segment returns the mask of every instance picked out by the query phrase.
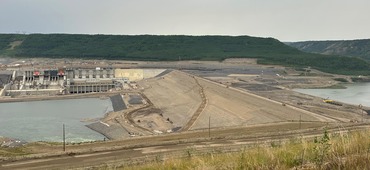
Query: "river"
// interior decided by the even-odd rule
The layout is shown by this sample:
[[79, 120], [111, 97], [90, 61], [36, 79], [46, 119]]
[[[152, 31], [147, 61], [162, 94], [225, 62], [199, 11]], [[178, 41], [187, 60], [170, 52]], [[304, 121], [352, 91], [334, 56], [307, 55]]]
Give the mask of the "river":
[[294, 89], [294, 91], [300, 92], [302, 93], [320, 97], [335, 100], [346, 103], [357, 105], [361, 104], [361, 105], [370, 107], [370, 83], [356, 83], [352, 84], [343, 84], [348, 88], [344, 89]]
[[95, 120], [104, 117], [105, 113], [113, 110], [110, 99], [88, 98], [83, 99], [74, 99], [58, 100], [38, 101], [24, 102], [0, 103], [0, 136], [14, 138], [30, 142], [35, 141], [48, 141], [59, 142], [63, 141], [63, 124], [65, 124], [66, 140], [68, 142], [83, 142], [88, 141], [103, 140], [104, 136], [86, 127], [85, 125], [91, 123], [91, 120]]

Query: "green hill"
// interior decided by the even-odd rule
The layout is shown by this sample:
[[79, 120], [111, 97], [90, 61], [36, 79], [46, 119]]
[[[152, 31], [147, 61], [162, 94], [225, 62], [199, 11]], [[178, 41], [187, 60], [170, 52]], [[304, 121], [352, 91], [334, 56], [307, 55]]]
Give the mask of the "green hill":
[[[227, 36], [165, 36], [143, 35], [136, 36], [116, 35], [83, 35], [61, 34], [34, 34], [26, 36], [23, 42], [16, 50], [15, 56], [30, 57], [55, 57], [55, 56], [87, 58], [122, 59], [151, 60], [177, 60], [179, 56], [183, 59], [218, 60], [229, 57], [243, 56], [244, 57], [258, 57], [262, 56], [271, 57], [284, 54], [289, 55], [293, 54], [298, 55], [302, 53], [299, 50], [289, 47], [274, 39], [270, 38], [259, 38], [244, 36], [235, 37]], [[10, 44], [9, 35], [6, 35], [6, 43]]]
[[355, 57], [359, 57], [368, 60], [370, 60], [370, 39], [364, 39], [362, 40], [354, 40], [332, 41], [310, 41], [300, 42], [286, 43], [289, 45], [303, 51], [307, 52], [323, 54], [334, 55], [350, 56]]
[[140, 60], [162, 61], [178, 60], [179, 56], [183, 60], [216, 60], [220, 61], [226, 58], [237, 57], [254, 58], [258, 58], [258, 62], [262, 64], [278, 64], [288, 66], [301, 67], [305, 67], [309, 66], [327, 72], [343, 74], [355, 74], [370, 75], [370, 64], [361, 59], [337, 56], [329, 56], [317, 54], [312, 54], [300, 51], [295, 48], [288, 46], [273, 38], [262, 38], [246, 36], [191, 36], [175, 35], [171, 36], [143, 35], [132, 36], [126, 35], [86, 35], [64, 34], [33, 34], [29, 35], [9, 34], [0, 34], [0, 56], [23, 57], [73, 58], [94, 59]]

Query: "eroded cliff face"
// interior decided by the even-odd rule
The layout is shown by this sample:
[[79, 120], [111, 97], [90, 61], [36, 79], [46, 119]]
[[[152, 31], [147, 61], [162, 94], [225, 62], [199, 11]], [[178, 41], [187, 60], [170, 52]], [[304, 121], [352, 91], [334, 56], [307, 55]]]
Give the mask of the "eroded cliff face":
[[354, 40], [332, 41], [311, 41], [299, 42], [285, 43], [288, 45], [296, 48], [303, 51], [307, 52], [323, 54], [334, 55], [341, 55], [346, 56], [359, 57], [365, 59], [370, 60], [370, 39], [365, 39], [361, 40]]

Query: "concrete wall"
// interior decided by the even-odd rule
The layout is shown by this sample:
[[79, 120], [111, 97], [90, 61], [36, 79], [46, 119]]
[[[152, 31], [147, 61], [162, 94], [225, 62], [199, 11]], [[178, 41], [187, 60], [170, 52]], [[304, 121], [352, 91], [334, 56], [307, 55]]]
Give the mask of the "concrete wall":
[[118, 78], [123, 78], [123, 77], [127, 78], [131, 81], [138, 81], [144, 79], [144, 73], [143, 69], [115, 69], [115, 77]]
[[31, 95], [35, 95], [33, 96], [39, 95], [43, 96], [48, 95], [56, 95], [61, 92], [60, 91], [59, 89], [42, 89], [36, 90], [33, 89], [29, 90], [10, 90], [6, 91], [9, 92], [11, 96], [17, 96], [22, 95], [26, 96]]
[[0, 91], [0, 97], [3, 96], [5, 96], [5, 91], [6, 90], [2, 89]]
[[149, 78], [155, 77], [156, 76], [165, 71], [167, 69], [145, 69], [143, 70], [144, 74], [144, 79]]
[[9, 84], [6, 84], [2, 90], [1, 88], [0, 95], [1, 96], [5, 96], [7, 90], [9, 90], [11, 86], [10, 82]]
[[115, 77], [118, 78], [127, 78], [131, 81], [137, 81], [148, 78], [154, 77], [165, 71], [167, 69], [115, 69]]

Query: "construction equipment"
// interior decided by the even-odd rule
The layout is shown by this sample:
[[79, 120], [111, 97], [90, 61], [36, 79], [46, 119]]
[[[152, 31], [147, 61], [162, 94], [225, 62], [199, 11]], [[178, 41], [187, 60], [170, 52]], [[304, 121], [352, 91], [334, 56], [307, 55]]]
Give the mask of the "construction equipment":
[[326, 103], [339, 106], [342, 106], [342, 104], [333, 100], [328, 99], [324, 99], [323, 102]]

